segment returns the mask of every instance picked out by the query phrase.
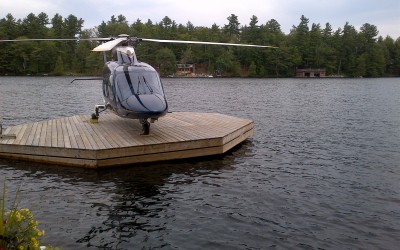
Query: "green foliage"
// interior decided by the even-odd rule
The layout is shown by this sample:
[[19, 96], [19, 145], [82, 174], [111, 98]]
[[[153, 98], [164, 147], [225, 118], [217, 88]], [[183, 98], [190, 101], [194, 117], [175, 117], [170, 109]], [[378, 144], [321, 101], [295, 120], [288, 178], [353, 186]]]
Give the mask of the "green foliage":
[[230, 41], [236, 42], [239, 40], [240, 30], [240, 24], [238, 20], [238, 16], [234, 15], [236, 14], [231, 14], [231, 16], [227, 17], [227, 20], [230, 22], [224, 27], [225, 31], [229, 34]]
[[251, 77], [257, 77], [256, 66], [257, 65], [253, 62], [252, 61], [249, 67], [249, 69], [248, 76]]
[[170, 48], [163, 48], [158, 51], [156, 57], [156, 62], [159, 67], [160, 74], [164, 76], [166, 76], [172, 74], [176, 71], [176, 60], [175, 55]]
[[[29, 209], [25, 208], [19, 209], [16, 203], [18, 192], [15, 199], [14, 204], [11, 210], [5, 213], [6, 184], [4, 178], [3, 191], [2, 196], [0, 202], [0, 249], [40, 250], [40, 238], [44, 235], [44, 231], [38, 229], [38, 222], [34, 218]], [[46, 247], [46, 249], [57, 249], [59, 248]]]
[[63, 61], [61, 56], [59, 55], [57, 58], [57, 59], [54, 70], [54, 75], [62, 75], [64, 71]]
[[232, 48], [228, 48], [222, 53], [217, 57], [216, 64], [217, 68], [222, 71], [225, 75], [236, 76], [240, 76], [240, 64], [238, 60], [236, 58], [234, 54], [234, 50]]
[[265, 77], [266, 75], [265, 67], [261, 65], [259, 69], [259, 74], [257, 74], [261, 77]]
[[[31, 13], [25, 18], [16, 20], [10, 13], [0, 20], [0, 39], [31, 38], [74, 38], [78, 35], [83, 38], [116, 36], [123, 33], [140, 37], [166, 39], [191, 40], [256, 44], [278, 46], [280, 49], [229, 48], [211, 45], [162, 44], [152, 43], [141, 43], [136, 49], [139, 59], [159, 68], [161, 75], [173, 73], [174, 64], [178, 62], [187, 62], [206, 65], [209, 73], [219, 70], [226, 76], [240, 75], [241, 68], [251, 68], [251, 76], [264, 76], [287, 77], [294, 76], [296, 68], [325, 68], [328, 74], [362, 77], [372, 77], [390, 75], [400, 75], [400, 39], [377, 37], [378, 31], [377, 26], [366, 23], [358, 30], [348, 23], [334, 31], [328, 22], [323, 26], [311, 22], [305, 15], [301, 16], [298, 25], [293, 26], [289, 34], [283, 34], [280, 25], [274, 18], [264, 23], [260, 23], [258, 17], [253, 15], [247, 24], [240, 25], [237, 15], [233, 14], [227, 17], [227, 23], [221, 27], [215, 24], [210, 27], [198, 27], [189, 21], [185, 24], [178, 24], [167, 15], [158, 23], [154, 23], [150, 20], [144, 21], [137, 19], [131, 25], [124, 15], [113, 16], [92, 29], [82, 30], [84, 20], [71, 15], [65, 18], [58, 14], [50, 19], [45, 13], [35, 14]], [[59, 74], [73, 73], [84, 74], [100, 74], [103, 62], [102, 55], [90, 51], [100, 43], [93, 41], [46, 42], [0, 43], [0, 74], [11, 74], [15, 75], [52, 73]], [[169, 61], [160, 61], [164, 56]], [[254, 64], [257, 70], [254, 75]], [[171, 61], [175, 58], [175, 63]]]
[[8, 249], [39, 249], [39, 245], [40, 243], [39, 238], [44, 235], [44, 231], [42, 231], [37, 228], [38, 222], [34, 220], [33, 216], [29, 210], [25, 208], [21, 209], [14, 208], [6, 214], [6, 219], [1, 244], [4, 247]]
[[[6, 188], [6, 184], [4, 179], [3, 189], [3, 193], [1, 198], [0, 209], [0, 236], [3, 236], [5, 231], [5, 224], [3, 220], [4, 220], [5, 216], [5, 202]], [[1, 244], [0, 244], [1, 247], [3, 245]]]

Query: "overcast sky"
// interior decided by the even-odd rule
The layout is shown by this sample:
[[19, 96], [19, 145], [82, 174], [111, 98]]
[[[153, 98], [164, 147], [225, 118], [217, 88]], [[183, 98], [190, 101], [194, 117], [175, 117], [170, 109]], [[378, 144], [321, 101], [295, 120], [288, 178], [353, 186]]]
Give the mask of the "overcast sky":
[[0, 0], [0, 18], [4, 18], [9, 12], [17, 19], [23, 19], [30, 13], [38, 14], [42, 12], [46, 13], [50, 19], [57, 13], [64, 17], [72, 14], [85, 21], [84, 28], [92, 28], [98, 25], [103, 21], [108, 21], [112, 15], [118, 16], [120, 14], [124, 15], [131, 24], [139, 19], [145, 22], [149, 19], [154, 22], [159, 22], [166, 16], [180, 24], [186, 24], [189, 20], [196, 26], [202, 26], [211, 27], [214, 23], [222, 27], [228, 23], [227, 17], [234, 13], [238, 17], [241, 25], [248, 25], [252, 16], [257, 16], [260, 24], [264, 24], [271, 19], [277, 20], [281, 26], [282, 31], [288, 34], [292, 26], [299, 24], [301, 15], [309, 19], [309, 27], [314, 23], [320, 23], [323, 29], [328, 21], [335, 31], [347, 22], [358, 30], [365, 23], [376, 25], [381, 36], [389, 35], [395, 39], [400, 38], [400, 0], [239, 0], [134, 0], [21, 0]]

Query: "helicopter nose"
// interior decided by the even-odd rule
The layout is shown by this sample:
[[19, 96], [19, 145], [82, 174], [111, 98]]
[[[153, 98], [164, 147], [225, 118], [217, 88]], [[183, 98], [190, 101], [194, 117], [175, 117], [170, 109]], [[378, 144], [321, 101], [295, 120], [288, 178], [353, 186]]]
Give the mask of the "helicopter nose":
[[127, 105], [132, 111], [139, 112], [151, 112], [153, 113], [164, 112], [166, 108], [166, 103], [164, 97], [158, 94], [150, 94], [146, 95], [133, 95], [129, 97], [126, 101]]

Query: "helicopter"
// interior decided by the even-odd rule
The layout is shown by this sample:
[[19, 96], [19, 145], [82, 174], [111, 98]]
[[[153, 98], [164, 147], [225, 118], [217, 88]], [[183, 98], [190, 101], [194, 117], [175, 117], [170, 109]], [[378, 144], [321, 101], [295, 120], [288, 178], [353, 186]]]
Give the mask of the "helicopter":
[[[232, 46], [267, 48], [278, 48], [273, 46], [246, 44], [227, 43], [179, 40], [169, 40], [140, 38], [123, 34], [117, 37], [105, 38], [73, 39], [31, 39], [9, 40], [0, 40], [0, 42], [42, 41], [55, 40], [61, 41], [76, 40], [88, 40], [107, 41], [95, 47], [92, 51], [97, 52], [103, 52], [104, 65], [101, 78], [81, 79], [74, 79], [72, 82], [76, 80], [102, 80], [102, 88], [104, 103], [95, 105], [95, 111], [92, 115], [92, 121], [98, 121], [100, 113], [106, 110], [110, 110], [117, 115], [124, 118], [138, 119], [142, 126], [142, 131], [141, 135], [149, 135], [150, 131], [150, 125], [168, 113], [168, 106], [161, 78], [155, 68], [144, 62], [140, 62], [137, 58], [135, 51], [135, 47], [141, 42], [175, 43]], [[111, 51], [116, 58], [108, 61], [107, 56], [107, 51]]]

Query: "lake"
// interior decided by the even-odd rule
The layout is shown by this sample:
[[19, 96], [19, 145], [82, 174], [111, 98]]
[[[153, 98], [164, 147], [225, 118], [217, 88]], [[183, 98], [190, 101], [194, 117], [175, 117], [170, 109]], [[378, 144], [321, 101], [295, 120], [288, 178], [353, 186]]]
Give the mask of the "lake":
[[[0, 159], [0, 179], [7, 178], [7, 207], [10, 207], [19, 188], [19, 207], [29, 207], [39, 222], [39, 228], [45, 230], [44, 243], [69, 249], [256, 249], [398, 249], [400, 240], [400, 78], [362, 79], [181, 79], [167, 78], [163, 80], [170, 111], [216, 112], [255, 120], [255, 135], [225, 155], [221, 156], [131, 166], [98, 171]], [[70, 83], [73, 77], [0, 77], [0, 112], [4, 126], [79, 114], [92, 114], [95, 105], [102, 102], [101, 83], [94, 81], [81, 81]]]

